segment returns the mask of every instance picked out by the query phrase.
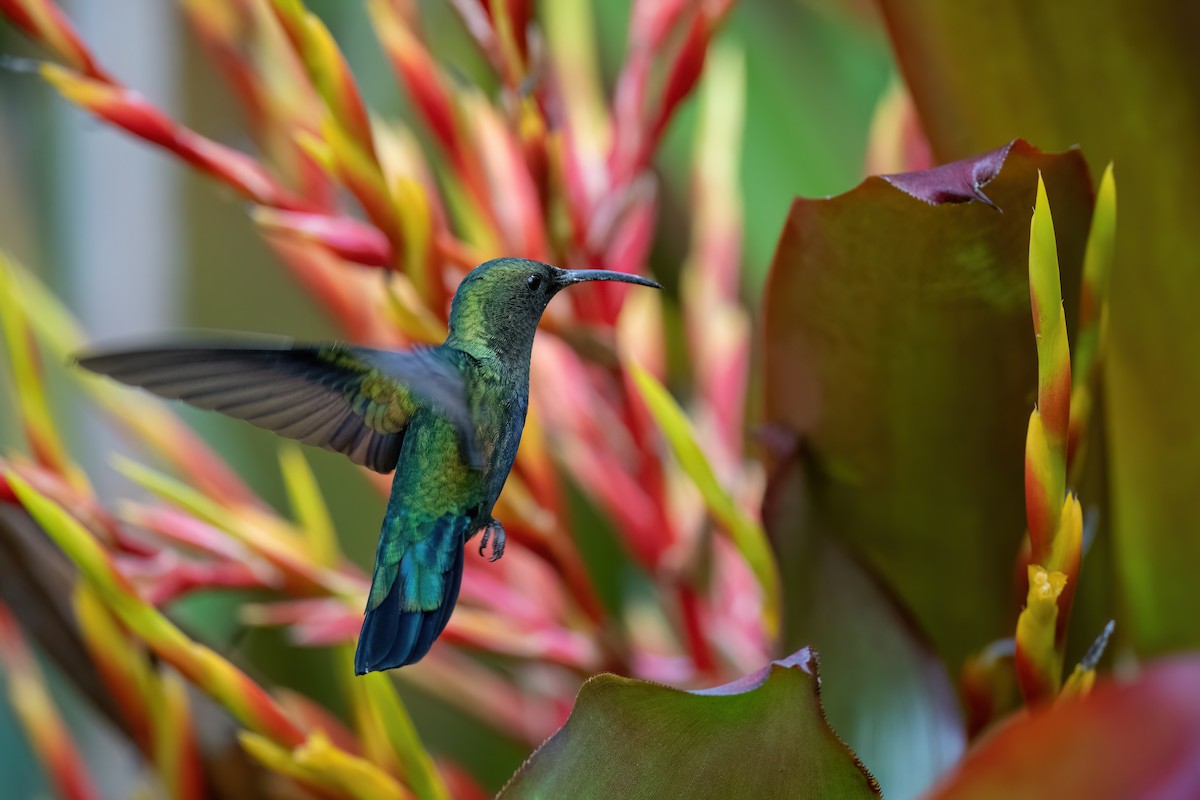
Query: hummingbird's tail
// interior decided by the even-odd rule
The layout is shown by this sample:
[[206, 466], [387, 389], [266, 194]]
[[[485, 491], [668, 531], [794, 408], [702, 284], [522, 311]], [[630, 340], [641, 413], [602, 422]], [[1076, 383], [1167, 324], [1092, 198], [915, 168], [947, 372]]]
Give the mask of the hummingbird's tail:
[[465, 541], [461, 535], [455, 535], [454, 551], [449, 569], [442, 577], [442, 594], [440, 604], [433, 608], [416, 610], [404, 610], [402, 602], [404, 580], [391, 578], [391, 587], [386, 596], [379, 605], [366, 611], [355, 655], [355, 671], [358, 676], [373, 671], [391, 669], [415, 663], [425, 655], [444, 628], [457, 601], [463, 570]]

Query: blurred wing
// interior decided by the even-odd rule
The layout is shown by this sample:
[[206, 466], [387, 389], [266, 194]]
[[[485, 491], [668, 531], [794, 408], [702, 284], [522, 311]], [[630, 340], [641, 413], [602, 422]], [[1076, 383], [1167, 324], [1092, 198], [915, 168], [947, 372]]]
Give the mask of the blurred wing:
[[171, 399], [178, 399], [200, 408], [220, 412], [293, 439], [343, 453], [354, 462], [385, 474], [396, 467], [405, 427], [420, 407], [434, 407], [457, 427], [466, 459], [475, 467], [480, 461], [461, 373], [434, 348], [394, 352], [334, 344], [294, 345], [288, 339], [264, 344], [207, 346], [199, 345], [168, 346], [80, 356], [79, 363], [86, 368]]

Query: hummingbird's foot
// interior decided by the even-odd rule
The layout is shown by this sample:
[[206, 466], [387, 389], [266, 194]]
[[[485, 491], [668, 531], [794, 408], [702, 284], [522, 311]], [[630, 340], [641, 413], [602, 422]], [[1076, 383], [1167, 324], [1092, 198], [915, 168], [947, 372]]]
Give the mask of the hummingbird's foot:
[[503, 525], [493, 517], [484, 528], [479, 548], [480, 556], [484, 555], [490, 540], [492, 544], [492, 554], [489, 559], [492, 563], [502, 557], [505, 548], [506, 534]]

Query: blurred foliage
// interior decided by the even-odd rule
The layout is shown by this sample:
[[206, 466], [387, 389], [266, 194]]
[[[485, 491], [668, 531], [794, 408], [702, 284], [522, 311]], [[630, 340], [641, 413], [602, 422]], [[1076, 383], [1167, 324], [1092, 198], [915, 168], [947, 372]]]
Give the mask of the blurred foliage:
[[[1124, 201], [1113, 276], [1109, 369], [1105, 372], [1110, 409], [1111, 480], [1113, 485], [1112, 522], [1117, 583], [1131, 635], [1145, 654], [1200, 646], [1200, 626], [1176, 610], [1200, 603], [1193, 575], [1200, 569], [1200, 518], [1190, 513], [1192, 473], [1200, 455], [1200, 439], [1195, 435], [1194, 402], [1200, 391], [1200, 374], [1192, 368], [1200, 351], [1200, 328], [1193, 324], [1193, 302], [1200, 265], [1195, 219], [1200, 203], [1189, 178], [1200, 170], [1193, 142], [1200, 131], [1200, 109], [1194, 91], [1200, 65], [1192, 40], [1198, 21], [1195, 11], [1167, 1], [1147, 4], [1131, 15], [1123, 2], [1057, 3], [1016, 2], [997, 10], [991, 3], [887, 0], [881, 4], [934, 152], [942, 159], [959, 158], [1008, 138], [1015, 131], [1048, 149], [1079, 145], [1092, 164], [1115, 161]], [[977, 44], [986, 40], [989, 58], [977, 58]]]

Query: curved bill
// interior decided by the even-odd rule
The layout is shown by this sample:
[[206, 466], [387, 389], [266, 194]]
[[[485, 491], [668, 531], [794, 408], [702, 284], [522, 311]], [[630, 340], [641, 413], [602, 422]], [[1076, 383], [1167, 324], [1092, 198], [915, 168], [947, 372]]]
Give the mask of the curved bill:
[[661, 285], [653, 280], [637, 275], [606, 270], [562, 270], [559, 279], [563, 286], [581, 282], [594, 281], [615, 281], [641, 285], [661, 289]]

